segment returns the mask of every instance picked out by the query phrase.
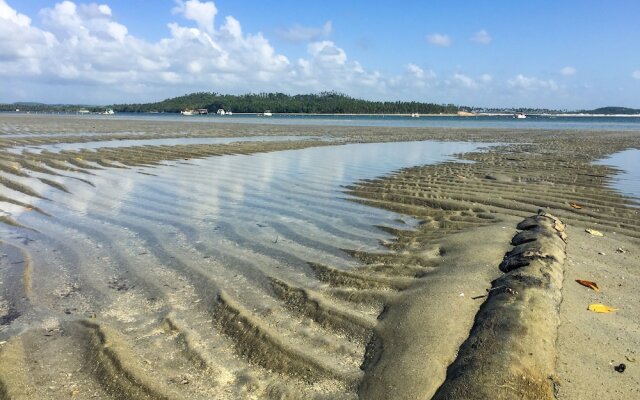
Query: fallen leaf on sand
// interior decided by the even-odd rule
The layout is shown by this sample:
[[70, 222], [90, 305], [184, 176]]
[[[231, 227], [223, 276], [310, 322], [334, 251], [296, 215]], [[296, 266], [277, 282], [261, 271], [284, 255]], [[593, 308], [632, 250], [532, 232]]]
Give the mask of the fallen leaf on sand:
[[578, 279], [575, 281], [579, 284], [592, 289], [597, 292], [600, 292], [600, 290], [598, 286], [595, 282], [586, 280], [582, 280]]
[[596, 303], [588, 305], [590, 306], [587, 308], [591, 311], [599, 313], [610, 313], [616, 311], [617, 309], [601, 304], [594, 304]]
[[585, 229], [586, 232], [594, 236], [599, 236], [601, 237], [605, 235], [601, 232], [593, 229]]
[[573, 203], [568, 204], [571, 205], [569, 206], [575, 209], [581, 209], [584, 207], [576, 203], [571, 202]]

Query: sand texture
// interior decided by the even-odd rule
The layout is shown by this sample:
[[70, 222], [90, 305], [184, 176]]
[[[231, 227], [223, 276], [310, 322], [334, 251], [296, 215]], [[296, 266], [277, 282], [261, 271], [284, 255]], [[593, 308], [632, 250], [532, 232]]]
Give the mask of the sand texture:
[[[591, 162], [618, 151], [640, 147], [639, 132], [613, 132], [276, 126], [52, 116], [0, 115], [0, 346], [0, 399], [248, 399], [409, 399], [420, 398], [465, 399], [615, 399], [640, 397], [638, 353], [640, 346], [640, 220], [638, 203], [607, 187], [616, 170]], [[488, 148], [458, 155], [456, 160], [402, 169], [381, 177], [354, 182], [336, 195], [350, 199], [339, 203], [313, 192], [309, 182], [278, 183], [285, 172], [273, 166], [273, 187], [251, 178], [264, 170], [257, 156], [353, 143], [404, 141], [414, 140], [465, 141], [491, 144]], [[235, 143], [128, 146], [90, 150], [34, 151], [33, 146], [135, 139], [270, 136], [301, 136], [300, 140], [248, 141]], [[248, 201], [258, 217], [237, 215], [237, 224], [211, 214], [215, 198], [229, 203]], [[273, 190], [309, 204], [307, 216], [287, 202], [270, 202]], [[394, 211], [397, 221], [365, 229], [371, 213]], [[233, 181], [246, 174], [257, 198], [246, 199]], [[206, 174], [216, 174], [228, 183], [228, 193], [213, 193]], [[590, 303], [602, 303], [618, 309], [607, 315], [586, 310]], [[231, 169], [200, 173], [198, 168], [221, 167], [231, 157], [240, 157]], [[600, 293], [575, 283], [575, 279], [597, 281]], [[305, 219], [313, 219], [322, 232], [306, 230]], [[283, 216], [264, 224], [259, 213]], [[122, 188], [140, 187], [138, 198]], [[603, 237], [585, 232], [595, 228]], [[624, 362], [624, 373], [613, 369]]]

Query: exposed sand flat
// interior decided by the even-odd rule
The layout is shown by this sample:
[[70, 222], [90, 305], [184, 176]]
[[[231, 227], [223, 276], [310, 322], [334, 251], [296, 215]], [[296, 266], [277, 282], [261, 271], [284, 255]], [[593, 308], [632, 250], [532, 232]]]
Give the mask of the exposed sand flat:
[[[269, 203], [270, 192], [253, 201], [257, 212], [281, 214], [287, 218], [267, 226], [249, 227], [241, 214], [235, 225], [197, 214], [204, 199], [213, 197], [205, 177], [193, 173], [213, 156], [253, 154], [330, 145], [324, 141], [249, 142], [232, 144], [129, 147], [108, 149], [14, 154], [0, 150], [1, 207], [19, 212], [3, 215], [0, 275], [0, 398], [421, 398], [445, 393], [469, 341], [484, 317], [479, 312], [492, 281], [505, 275], [499, 268], [521, 221], [544, 208], [567, 224], [566, 257], [558, 268], [564, 275], [559, 312], [551, 308], [546, 329], [540, 329], [514, 311], [500, 312], [509, 321], [519, 321], [523, 344], [534, 330], [549, 342], [531, 346], [532, 359], [551, 359], [556, 372], [539, 378], [540, 362], [519, 357], [516, 363], [531, 367], [516, 384], [507, 375], [518, 368], [497, 360], [486, 367], [498, 379], [482, 385], [501, 398], [539, 398], [541, 393], [563, 399], [637, 398], [640, 376], [636, 359], [640, 341], [638, 299], [640, 216], [630, 200], [605, 187], [614, 170], [590, 162], [624, 148], [640, 148], [640, 136], [633, 132], [582, 132], [274, 126], [95, 119], [43, 116], [0, 116], [0, 127], [5, 134], [28, 133], [30, 137], [0, 139], [1, 148], [102, 139], [141, 137], [286, 135], [331, 136], [343, 143], [425, 139], [509, 143], [459, 156], [474, 163], [447, 162], [405, 169], [383, 178], [359, 182], [347, 188], [359, 203], [396, 212], [423, 221], [414, 229], [399, 222], [381, 227], [384, 247], [363, 246], [377, 237], [360, 224], [347, 225], [337, 222], [358, 211], [357, 207], [328, 201], [304, 181], [293, 195], [312, 205], [306, 216], [286, 204]], [[120, 178], [149, 188], [133, 204], [121, 203]], [[221, 172], [232, 188], [236, 175], [257, 176], [264, 167], [248, 160], [241, 170]], [[95, 205], [83, 211], [57, 215], [74, 196]], [[615, 314], [596, 314], [585, 310], [594, 301], [620, 308]], [[603, 290], [598, 294], [573, 282], [577, 278], [597, 281]], [[323, 235], [304, 229], [305, 218], [316, 219]], [[137, 173], [156, 175], [152, 184], [130, 178]], [[498, 353], [505, 348], [499, 336], [486, 342]], [[96, 134], [91, 136], [36, 136], [54, 132]], [[184, 197], [176, 202], [174, 187], [184, 185]], [[584, 229], [597, 228], [605, 237], [591, 237]], [[239, 201], [236, 192], [219, 197], [227, 202]], [[612, 370], [619, 362], [628, 365], [623, 374]], [[272, 188], [286, 193], [290, 187], [283, 183]], [[557, 342], [548, 331], [558, 323]], [[285, 174], [275, 168], [274, 179]], [[115, 217], [113, 206], [124, 209]], [[336, 219], [323, 213], [329, 207]], [[533, 317], [547, 319], [535, 310]]]

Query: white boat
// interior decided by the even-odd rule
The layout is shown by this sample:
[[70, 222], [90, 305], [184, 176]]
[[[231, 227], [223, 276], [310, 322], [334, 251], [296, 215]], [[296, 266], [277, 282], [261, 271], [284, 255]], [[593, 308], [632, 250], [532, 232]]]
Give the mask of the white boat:
[[266, 110], [262, 115], [266, 117], [271, 117], [273, 115], [271, 111], [270, 110]]
[[112, 110], [114, 109], [107, 109], [101, 114], [106, 115], [113, 115], [116, 113]]
[[185, 116], [191, 116], [195, 114], [195, 111], [193, 110], [185, 110], [181, 111], [181, 114]]
[[412, 113], [410, 116], [413, 118], [418, 118], [419, 116], [419, 114], [417, 113]]
[[219, 115], [224, 116], [226, 114], [225, 110], [221, 108], [222, 109], [218, 109], [216, 113]]
[[232, 116], [230, 115], [233, 115], [232, 111], [228, 111], [227, 110], [226, 115]]
[[513, 116], [514, 118], [519, 119], [525, 119], [526, 117], [526, 115], [522, 112], [516, 112]]

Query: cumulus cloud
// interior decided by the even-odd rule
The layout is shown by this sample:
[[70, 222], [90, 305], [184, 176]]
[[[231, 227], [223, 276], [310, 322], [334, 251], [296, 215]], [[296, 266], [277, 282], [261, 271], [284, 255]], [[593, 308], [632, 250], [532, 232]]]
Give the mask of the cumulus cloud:
[[308, 90], [325, 90], [329, 88], [341, 91], [348, 87], [353, 90], [376, 91], [384, 87], [385, 83], [381, 74], [375, 71], [367, 71], [359, 62], [348, 60], [346, 52], [331, 41], [311, 42], [307, 47], [308, 58], [300, 58], [292, 72], [292, 78], [291, 83], [293, 87]]
[[125, 87], [129, 85], [137, 88], [161, 85], [190, 85], [223, 83], [230, 85], [242, 81], [247, 85], [253, 82], [263, 82], [273, 75], [287, 70], [291, 62], [284, 55], [278, 54], [262, 34], [244, 34], [240, 22], [228, 15], [219, 29], [215, 28], [214, 21], [217, 11], [214, 3], [191, 0], [177, 3], [174, 12], [182, 15], [197, 26], [184, 26], [174, 22], [169, 24], [169, 36], [153, 43], [131, 36], [125, 26], [114, 20], [111, 9], [108, 5], [80, 4], [64, 0], [52, 7], [43, 9], [40, 13], [45, 30], [32, 26], [30, 20], [9, 7], [5, 0], [0, 0], [0, 17], [7, 22], [0, 25], [0, 52], [5, 54], [0, 59], [0, 76], [24, 77], [29, 71], [33, 78], [48, 82], [71, 81], [75, 84], [119, 84]]
[[426, 38], [427, 42], [433, 45], [442, 47], [446, 47], [451, 46], [452, 42], [451, 38], [447, 35], [438, 33], [433, 33], [426, 36]]
[[[291, 59], [279, 53], [262, 33], [245, 32], [240, 21], [231, 15], [221, 16], [214, 2], [194, 0], [176, 2], [173, 10], [176, 20], [168, 24], [166, 34], [159, 40], [151, 41], [132, 35], [129, 29], [115, 17], [118, 13], [108, 5], [99, 3], [83, 4], [65, 0], [44, 9], [33, 19], [13, 8], [4, 0], [0, 0], [0, 78], [3, 82], [0, 101], [36, 100], [54, 102], [81, 102], [101, 104], [116, 102], [146, 101], [197, 90], [211, 90], [235, 93], [265, 91], [301, 92], [336, 90], [358, 97], [395, 99], [399, 97], [425, 99], [425, 88], [429, 88], [428, 97], [430, 101], [456, 101], [448, 95], [446, 82], [437, 79], [435, 72], [411, 62], [398, 76], [387, 76], [350, 58], [344, 48], [326, 38], [333, 30], [330, 21], [312, 31], [298, 30], [296, 39], [307, 41], [307, 53], [298, 59]], [[475, 80], [459, 72], [450, 79], [460, 94], [492, 80], [483, 76]], [[446, 36], [435, 41], [452, 43]]]
[[640, 70], [636, 70], [632, 72], [632, 76], [635, 80], [636, 79], [640, 80]]
[[459, 73], [454, 73], [452, 77], [453, 82], [460, 86], [462, 86], [468, 88], [476, 88], [478, 85], [476, 81], [470, 77], [466, 75]]
[[308, 53], [312, 55], [315, 60], [322, 64], [335, 65], [344, 65], [347, 59], [346, 52], [342, 49], [336, 46], [334, 42], [330, 41], [323, 41], [319, 42], [315, 42], [308, 45]]
[[564, 76], [570, 76], [575, 75], [576, 71], [577, 72], [576, 68], [570, 66], [566, 66], [560, 70], [560, 74]]
[[29, 27], [31, 23], [31, 19], [27, 16], [19, 13], [15, 10], [10, 7], [4, 0], [0, 0], [0, 19], [6, 21], [7, 23], [11, 23], [21, 27]]
[[73, 37], [86, 39], [90, 37], [94, 37], [103, 40], [115, 40], [122, 43], [128, 33], [128, 29], [123, 25], [112, 20], [112, 14], [111, 9], [107, 5], [87, 4], [83, 4], [78, 7], [76, 4], [70, 1], [64, 1], [57, 4], [52, 8], [43, 9], [40, 13], [46, 26], [54, 33], [58, 36], [69, 38]]
[[422, 68], [415, 64], [411, 63], [406, 66], [406, 68], [408, 73], [413, 77], [420, 80], [429, 79], [434, 79], [436, 76], [435, 72], [431, 70], [426, 71]]
[[485, 45], [491, 43], [492, 39], [490, 35], [486, 30], [482, 29], [471, 36], [470, 40], [475, 43]]
[[532, 91], [543, 90], [554, 91], [558, 89], [558, 86], [555, 81], [551, 80], [547, 80], [539, 79], [535, 77], [527, 77], [519, 73], [516, 77], [507, 81], [507, 85], [511, 88], [527, 91]]
[[330, 36], [333, 30], [333, 26], [331, 21], [327, 21], [320, 27], [312, 27], [299, 25], [295, 25], [287, 29], [282, 29], [277, 31], [278, 36], [286, 41], [295, 42], [306, 42], [314, 40], [318, 40], [322, 38], [326, 38]]
[[175, 14], [179, 14], [189, 20], [195, 21], [199, 28], [209, 33], [213, 33], [214, 29], [214, 19], [218, 12], [217, 8], [213, 2], [201, 2], [198, 0], [190, 0], [186, 1], [180, 0], [176, 0], [177, 5], [173, 8], [172, 12]]

